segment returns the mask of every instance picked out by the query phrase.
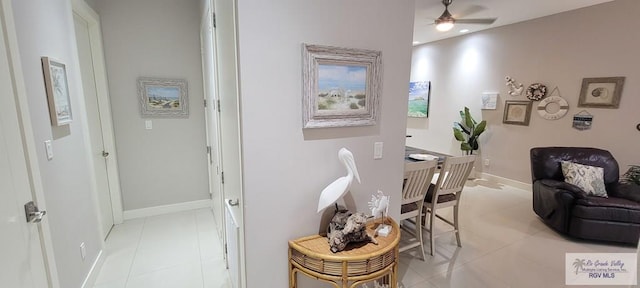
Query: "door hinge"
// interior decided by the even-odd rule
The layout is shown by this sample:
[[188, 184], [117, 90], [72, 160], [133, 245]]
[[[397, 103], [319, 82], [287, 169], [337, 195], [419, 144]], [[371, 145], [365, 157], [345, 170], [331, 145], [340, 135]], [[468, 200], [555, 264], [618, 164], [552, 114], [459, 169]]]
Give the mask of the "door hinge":
[[208, 146], [206, 147], [207, 153], [208, 154], [212, 153], [211, 152], [211, 146]]
[[213, 13], [212, 20], [212, 24], [215, 29], [216, 27], [216, 15], [217, 14]]
[[220, 100], [218, 98], [217, 103], [217, 108], [218, 112], [221, 112]]
[[227, 245], [225, 242], [224, 247], [224, 251], [225, 255], [228, 255]]
[[225, 181], [223, 180], [225, 180], [224, 175], [224, 170], [221, 174], [221, 182], [223, 185]]
[[207, 105], [207, 101], [208, 100], [204, 99], [204, 106], [206, 109]]

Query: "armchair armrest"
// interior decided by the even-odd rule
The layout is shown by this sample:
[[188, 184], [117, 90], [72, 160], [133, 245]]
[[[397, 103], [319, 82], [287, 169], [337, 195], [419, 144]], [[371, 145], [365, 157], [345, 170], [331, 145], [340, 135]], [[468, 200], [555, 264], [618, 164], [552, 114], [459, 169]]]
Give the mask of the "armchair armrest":
[[562, 181], [555, 180], [551, 179], [543, 179], [538, 181], [545, 186], [555, 188], [559, 190], [563, 190], [572, 193], [575, 198], [586, 198], [588, 195], [585, 191], [578, 187], [572, 184]]
[[625, 199], [640, 203], [640, 186], [632, 183], [617, 183], [610, 188], [608, 192], [611, 196]]
[[587, 197], [585, 192], [573, 185], [560, 181], [549, 179], [536, 180], [533, 184], [533, 211], [544, 220], [548, 225], [557, 230], [565, 233], [568, 232], [571, 213], [577, 199]]

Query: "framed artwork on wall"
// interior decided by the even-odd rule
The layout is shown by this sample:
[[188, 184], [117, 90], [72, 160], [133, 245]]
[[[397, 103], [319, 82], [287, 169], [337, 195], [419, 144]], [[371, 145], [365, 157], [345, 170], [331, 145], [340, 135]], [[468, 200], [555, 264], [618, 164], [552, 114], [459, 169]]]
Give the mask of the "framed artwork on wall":
[[497, 104], [498, 94], [500, 93], [494, 92], [483, 92], [481, 96], [482, 102], [481, 110], [496, 110], [497, 108]]
[[526, 101], [506, 100], [505, 105], [503, 119], [503, 123], [510, 124], [528, 126], [529, 124], [532, 106], [532, 101]]
[[421, 118], [428, 118], [431, 85], [431, 81], [420, 81], [418, 82], [410, 82], [409, 89], [408, 113], [408, 117]]
[[186, 80], [178, 79], [167, 79], [159, 78], [140, 77], [137, 81], [138, 94], [142, 118], [188, 118], [189, 113], [188, 106], [188, 101], [187, 84]]
[[625, 79], [625, 77], [603, 77], [599, 78], [584, 78], [582, 84], [578, 107], [607, 108], [618, 108]]
[[382, 67], [381, 52], [377, 51], [316, 45], [303, 44], [303, 128], [319, 128], [375, 125], [378, 111], [378, 99], [381, 93]]
[[69, 124], [72, 120], [72, 113], [66, 70], [66, 65], [61, 62], [48, 57], [42, 57], [41, 59], [45, 83], [45, 87], [48, 103], [50, 118], [53, 126], [60, 126]]

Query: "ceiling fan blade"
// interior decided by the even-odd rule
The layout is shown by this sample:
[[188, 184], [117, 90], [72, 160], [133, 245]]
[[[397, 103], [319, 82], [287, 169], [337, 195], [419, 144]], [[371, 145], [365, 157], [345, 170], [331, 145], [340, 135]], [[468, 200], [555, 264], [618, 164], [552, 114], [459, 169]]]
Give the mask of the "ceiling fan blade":
[[486, 18], [484, 19], [456, 19], [455, 22], [461, 24], [492, 24], [498, 19], [496, 18]]

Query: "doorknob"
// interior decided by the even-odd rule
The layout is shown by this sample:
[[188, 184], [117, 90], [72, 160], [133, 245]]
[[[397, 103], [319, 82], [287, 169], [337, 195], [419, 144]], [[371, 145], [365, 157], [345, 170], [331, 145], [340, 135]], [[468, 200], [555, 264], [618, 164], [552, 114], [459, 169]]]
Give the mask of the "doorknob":
[[109, 153], [105, 151], [102, 151], [102, 155], [105, 159], [106, 158], [109, 156]]
[[25, 209], [26, 219], [28, 223], [37, 223], [41, 222], [43, 217], [46, 215], [46, 211], [40, 211], [33, 201], [30, 201], [24, 205]]

